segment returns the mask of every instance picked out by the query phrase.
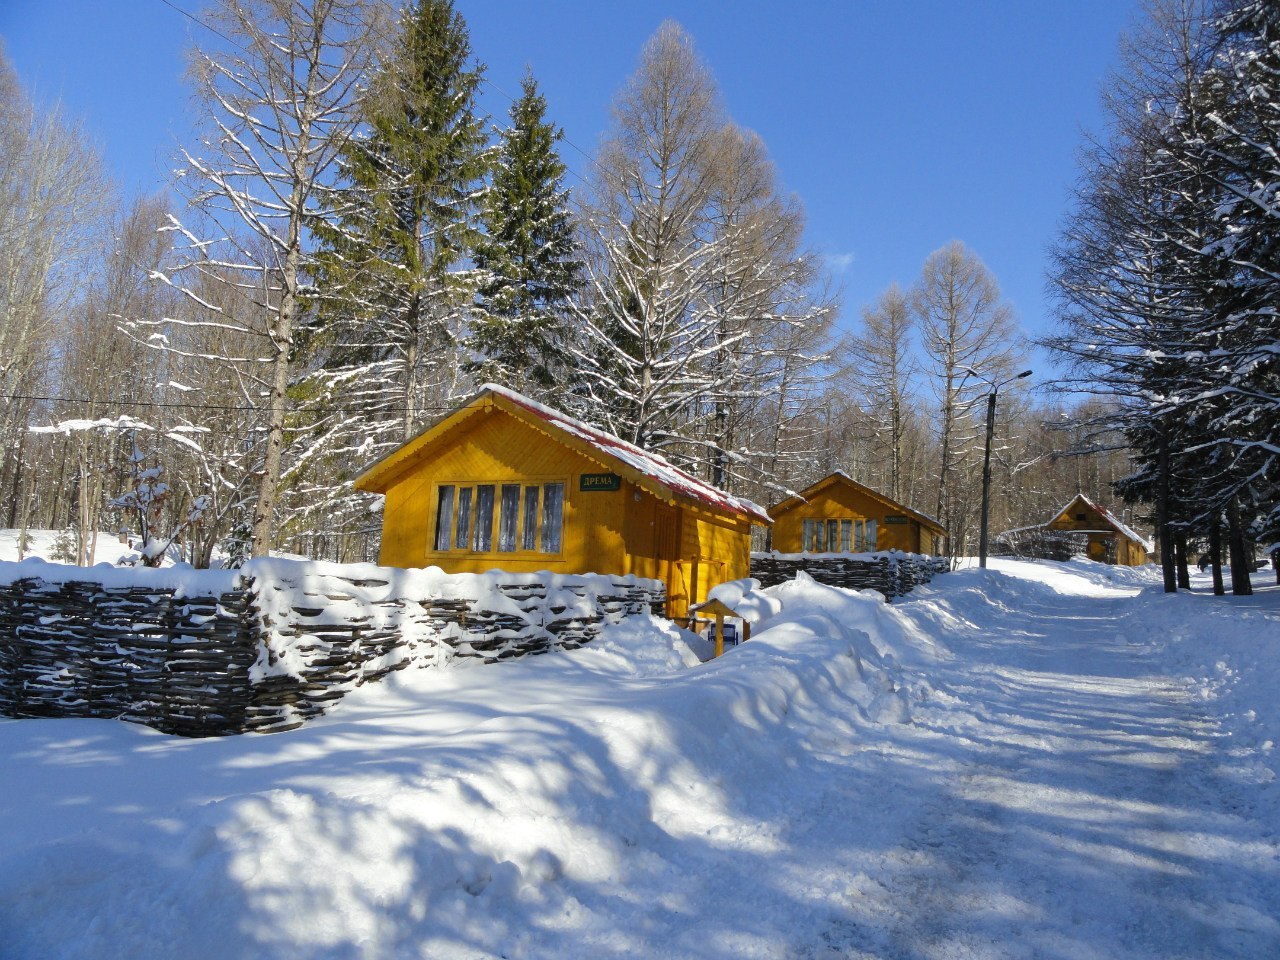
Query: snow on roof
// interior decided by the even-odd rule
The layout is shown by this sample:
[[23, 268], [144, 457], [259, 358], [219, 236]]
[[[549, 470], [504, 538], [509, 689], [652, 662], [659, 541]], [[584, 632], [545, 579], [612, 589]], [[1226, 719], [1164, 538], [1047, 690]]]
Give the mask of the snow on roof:
[[811, 484], [802, 492], [790, 492], [786, 499], [775, 505], [776, 508], [793, 500], [807, 501], [805, 494], [836, 478], [842, 478], [883, 501], [896, 507], [907, 513], [924, 520], [941, 530], [946, 530], [943, 526], [935, 517], [899, 501], [855, 478], [842, 469], [835, 469], [832, 473]]
[[748, 499], [734, 496], [695, 478], [676, 467], [659, 454], [648, 451], [500, 385], [486, 382], [476, 396], [489, 392], [500, 396], [553, 426], [582, 440], [609, 457], [616, 459], [681, 496], [706, 505], [720, 512], [730, 512], [746, 515], [765, 524], [771, 524], [772, 520], [763, 508]]
[[1094, 502], [1082, 493], [1080, 493], [1060, 509], [1054, 516], [1061, 516], [1078, 499], [1097, 512], [1116, 530], [1128, 538], [1140, 544], [1149, 552], [1154, 551], [1154, 544], [1117, 518], [1107, 510]]

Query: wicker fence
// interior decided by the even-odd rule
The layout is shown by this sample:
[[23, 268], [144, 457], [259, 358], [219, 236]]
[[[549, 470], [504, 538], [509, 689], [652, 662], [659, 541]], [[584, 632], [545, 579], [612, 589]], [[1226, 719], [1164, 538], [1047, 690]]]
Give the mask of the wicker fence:
[[927, 583], [937, 574], [949, 570], [948, 559], [891, 551], [870, 554], [799, 554], [755, 553], [751, 554], [751, 575], [766, 587], [792, 580], [801, 570], [820, 583], [850, 589], [875, 589], [890, 599], [904, 595], [920, 584]]
[[190, 577], [163, 571], [75, 571], [50, 565], [38, 575], [26, 575], [32, 566], [0, 563], [0, 716], [117, 718], [146, 724], [167, 733], [198, 736], [290, 729], [321, 713], [350, 689], [412, 664], [441, 664], [457, 657], [490, 662], [580, 646], [625, 615], [661, 611], [665, 593], [660, 582], [627, 577], [529, 575], [427, 576], [364, 565], [352, 568], [271, 560], [251, 563], [241, 575]]
[[1042, 559], [1066, 562], [1076, 555], [1086, 555], [1089, 538], [1087, 533], [1053, 530], [1038, 526], [1007, 531], [996, 536], [992, 542], [992, 555], [1029, 559]]

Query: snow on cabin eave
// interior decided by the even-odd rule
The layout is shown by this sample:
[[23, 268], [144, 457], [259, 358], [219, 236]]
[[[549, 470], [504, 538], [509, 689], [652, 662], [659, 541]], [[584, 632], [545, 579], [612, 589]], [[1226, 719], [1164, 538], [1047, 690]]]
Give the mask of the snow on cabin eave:
[[717, 514], [734, 514], [754, 522], [771, 525], [772, 521], [765, 509], [746, 498], [738, 497], [698, 480], [672, 464], [660, 455], [643, 449], [631, 443], [498, 384], [486, 383], [468, 404], [488, 393], [500, 398], [564, 433], [576, 438], [614, 462], [620, 462], [642, 477], [678, 498], [686, 499]]

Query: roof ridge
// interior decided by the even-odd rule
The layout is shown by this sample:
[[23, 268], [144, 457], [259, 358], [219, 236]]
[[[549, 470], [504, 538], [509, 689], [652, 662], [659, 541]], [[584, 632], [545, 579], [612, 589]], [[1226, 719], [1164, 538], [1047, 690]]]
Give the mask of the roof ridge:
[[634, 470], [678, 494], [717, 508], [746, 515], [769, 525], [773, 522], [765, 509], [747, 498], [733, 495], [695, 477], [673, 464], [659, 453], [647, 450], [606, 431], [499, 384], [485, 383], [464, 406], [468, 405], [487, 393], [495, 394], [524, 409], [546, 422], [579, 437], [602, 452], [621, 461]]

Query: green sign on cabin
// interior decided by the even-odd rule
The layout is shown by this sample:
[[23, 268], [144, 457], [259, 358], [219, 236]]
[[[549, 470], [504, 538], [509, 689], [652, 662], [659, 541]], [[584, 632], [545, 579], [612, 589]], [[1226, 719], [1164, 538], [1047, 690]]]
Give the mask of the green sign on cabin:
[[889, 515], [885, 517], [883, 522], [888, 525], [907, 524], [909, 520], [906, 516], [896, 515]]
[[580, 474], [580, 490], [589, 492], [600, 491], [616, 491], [620, 489], [621, 479], [619, 475], [611, 473]]

